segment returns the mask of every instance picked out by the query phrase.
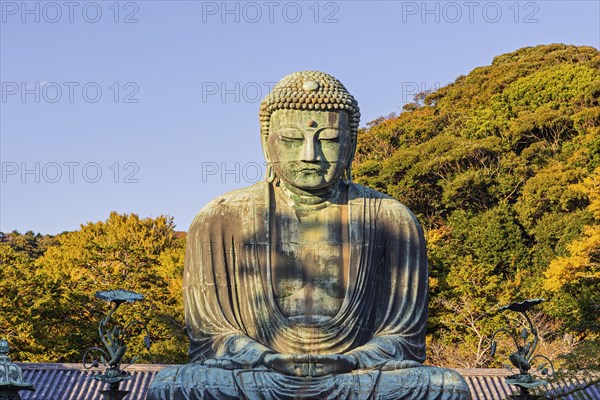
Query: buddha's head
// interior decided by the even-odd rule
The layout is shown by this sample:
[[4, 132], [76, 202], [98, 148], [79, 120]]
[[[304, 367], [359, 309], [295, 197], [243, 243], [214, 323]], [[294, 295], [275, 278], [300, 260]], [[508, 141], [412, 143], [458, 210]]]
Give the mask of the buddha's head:
[[357, 102], [341, 83], [331, 75], [316, 71], [303, 71], [288, 75], [278, 82], [261, 103], [260, 115], [262, 143], [268, 166], [267, 180], [272, 181], [277, 177], [293, 186], [307, 191], [323, 189], [336, 183], [341, 179], [348, 184], [351, 178], [351, 164], [354, 153], [360, 114]]

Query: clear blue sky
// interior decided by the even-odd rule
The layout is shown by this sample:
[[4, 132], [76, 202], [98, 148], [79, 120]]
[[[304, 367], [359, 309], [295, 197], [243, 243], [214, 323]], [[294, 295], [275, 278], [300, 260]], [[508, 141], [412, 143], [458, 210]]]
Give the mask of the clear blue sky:
[[79, 224], [106, 219], [111, 210], [148, 216], [173, 215], [178, 230], [186, 230], [194, 215], [214, 196], [262, 180], [263, 159], [259, 140], [258, 105], [271, 84], [290, 72], [307, 69], [323, 70], [339, 78], [357, 99], [362, 111], [362, 125], [382, 115], [400, 111], [403, 104], [411, 100], [416, 88], [430, 89], [447, 83], [479, 66], [489, 65], [494, 56], [524, 47], [557, 42], [600, 47], [600, 10], [598, 1], [479, 1], [467, 2], [377, 1], [297, 2], [107, 1], [91, 2], [1, 1], [0, 6], [1, 156], [0, 231], [20, 230], [54, 234], [79, 228]]

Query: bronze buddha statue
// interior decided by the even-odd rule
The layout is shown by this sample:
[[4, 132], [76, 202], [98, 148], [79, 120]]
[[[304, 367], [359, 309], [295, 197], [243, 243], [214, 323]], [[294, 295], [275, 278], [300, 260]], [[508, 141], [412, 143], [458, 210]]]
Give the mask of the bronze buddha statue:
[[470, 399], [470, 392], [462, 376], [451, 370], [421, 365], [425, 358], [425, 331], [428, 301], [428, 278], [425, 242], [421, 228], [413, 214], [397, 200], [351, 181], [351, 168], [360, 116], [357, 102], [337, 79], [319, 71], [304, 71], [285, 76], [262, 102], [260, 112], [262, 144], [268, 167], [266, 181], [218, 197], [202, 209], [192, 223], [188, 233], [184, 285], [184, 302], [192, 363], [162, 370], [149, 388], [148, 400], [219, 399]]

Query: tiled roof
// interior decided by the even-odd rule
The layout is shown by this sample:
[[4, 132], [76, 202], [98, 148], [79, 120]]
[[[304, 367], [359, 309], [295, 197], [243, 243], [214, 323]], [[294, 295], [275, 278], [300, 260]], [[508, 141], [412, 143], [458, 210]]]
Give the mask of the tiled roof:
[[[502, 400], [515, 391], [514, 386], [507, 385], [503, 379], [512, 373], [505, 369], [489, 369], [456, 369], [466, 380], [471, 389], [473, 400]], [[529, 393], [541, 395], [551, 400], [557, 399], [564, 400], [600, 400], [600, 376], [593, 377], [589, 375], [579, 377], [554, 379], [549, 385], [540, 387], [537, 392], [533, 390]]]
[[[21, 391], [22, 400], [103, 400], [99, 390], [108, 389], [108, 386], [91, 378], [99, 371], [85, 370], [81, 364], [20, 363], [25, 381], [32, 383], [37, 387], [35, 392]], [[510, 373], [503, 369], [457, 369], [465, 378], [471, 389], [474, 400], [502, 400], [512, 393], [512, 388], [505, 384], [504, 377]], [[574, 400], [600, 400], [600, 382], [593, 385], [587, 384], [588, 380], [580, 379], [562, 380], [544, 389], [550, 395], [549, 399]], [[121, 390], [130, 390], [131, 394], [125, 400], [144, 400], [147, 388], [157, 372], [168, 365], [151, 365], [137, 364], [126, 369], [132, 374], [133, 379], [121, 384]], [[584, 389], [561, 397], [564, 392], [573, 388], [589, 386]]]
[[[32, 392], [24, 391], [20, 392], [22, 400], [102, 400], [101, 390], [108, 389], [110, 386], [91, 378], [96, 374], [100, 373], [99, 369], [93, 370], [87, 370], [80, 364], [22, 363], [18, 363], [23, 372], [23, 381], [36, 385], [36, 390]], [[167, 365], [148, 365], [138, 364], [125, 369], [134, 376], [131, 380], [121, 383], [120, 389], [132, 391], [125, 400], [145, 400], [146, 390], [158, 371]]]

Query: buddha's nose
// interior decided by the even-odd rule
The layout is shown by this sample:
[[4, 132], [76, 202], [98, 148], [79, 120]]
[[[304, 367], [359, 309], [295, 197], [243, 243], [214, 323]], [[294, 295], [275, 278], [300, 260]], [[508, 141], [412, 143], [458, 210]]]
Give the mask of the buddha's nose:
[[304, 143], [302, 150], [302, 161], [315, 161], [316, 159], [316, 152], [315, 145], [313, 140], [305, 140]]

